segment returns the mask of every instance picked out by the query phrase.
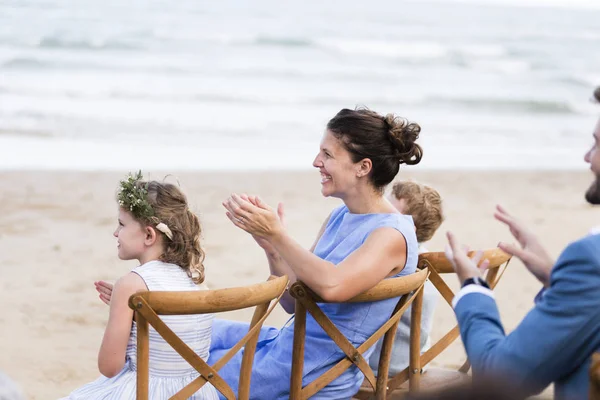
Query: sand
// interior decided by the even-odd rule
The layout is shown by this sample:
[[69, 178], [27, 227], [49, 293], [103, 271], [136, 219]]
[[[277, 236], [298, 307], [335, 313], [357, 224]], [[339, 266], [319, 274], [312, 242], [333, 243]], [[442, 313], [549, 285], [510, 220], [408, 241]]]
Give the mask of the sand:
[[[17, 381], [29, 399], [55, 399], [98, 377], [96, 358], [109, 310], [96, 296], [93, 281], [100, 279], [113, 281], [135, 266], [135, 262], [119, 261], [116, 256], [116, 241], [112, 234], [116, 226], [115, 190], [122, 173], [45, 172], [1, 172], [0, 177], [0, 305], [0, 369]], [[583, 194], [593, 177], [588, 171], [569, 172], [533, 171], [488, 172], [432, 171], [419, 173], [409, 170], [400, 174], [399, 178], [411, 177], [436, 187], [443, 196], [447, 219], [427, 247], [431, 250], [442, 250], [445, 243], [444, 231], [451, 230], [463, 241], [475, 248], [490, 248], [501, 240], [512, 240], [509, 231], [492, 217], [494, 205], [500, 203], [517, 215], [540, 235], [552, 255], [557, 256], [567, 243], [585, 235], [600, 219], [600, 209], [593, 209], [584, 202]], [[285, 203], [289, 232], [305, 247], [310, 247], [322, 222], [339, 200], [321, 198], [318, 172], [301, 172], [222, 173], [204, 172], [175, 174], [188, 194], [192, 207], [201, 216], [206, 253], [207, 284], [211, 289], [249, 284], [267, 279], [268, 269], [263, 254], [246, 233], [234, 227], [225, 216], [221, 203], [232, 191], [260, 194], [271, 206], [280, 201]], [[505, 326], [508, 331], [514, 328], [531, 307], [533, 298], [541, 285], [515, 260], [496, 289], [496, 293]], [[451, 309], [441, 300], [437, 309], [433, 335], [434, 341], [454, 325], [455, 319]], [[437, 366], [458, 366], [464, 361], [464, 352], [459, 341], [434, 362]], [[289, 317], [279, 308], [267, 323], [280, 327]], [[227, 314], [226, 318], [249, 320], [250, 310]], [[151, 177], [162, 178], [166, 173], [154, 172]], [[455, 276], [447, 280], [456, 288]]]

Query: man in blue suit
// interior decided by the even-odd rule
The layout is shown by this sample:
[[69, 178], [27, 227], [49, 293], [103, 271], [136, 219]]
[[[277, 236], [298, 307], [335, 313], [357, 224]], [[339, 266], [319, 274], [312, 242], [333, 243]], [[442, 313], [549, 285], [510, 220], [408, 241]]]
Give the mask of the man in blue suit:
[[[592, 353], [600, 350], [600, 234], [593, 234], [570, 244], [554, 263], [534, 235], [502, 208], [498, 207], [495, 217], [507, 225], [521, 247], [500, 243], [500, 247], [505, 251], [519, 258], [527, 268], [545, 286], [535, 299], [535, 306], [512, 333], [505, 335], [493, 294], [481, 278], [481, 271], [486, 262], [477, 267], [481, 257], [479, 253], [471, 259], [452, 233], [448, 232], [447, 256], [453, 264], [462, 286], [453, 303], [465, 349], [472, 364], [475, 380], [479, 376], [501, 380], [514, 389], [518, 389], [525, 396], [535, 394], [554, 382], [556, 399], [588, 399], [589, 377], [588, 372]], [[592, 204], [600, 204], [600, 119], [593, 134], [594, 144], [584, 157], [595, 176], [595, 180], [586, 193], [586, 200]], [[600, 86], [594, 93], [595, 100], [600, 102]]]

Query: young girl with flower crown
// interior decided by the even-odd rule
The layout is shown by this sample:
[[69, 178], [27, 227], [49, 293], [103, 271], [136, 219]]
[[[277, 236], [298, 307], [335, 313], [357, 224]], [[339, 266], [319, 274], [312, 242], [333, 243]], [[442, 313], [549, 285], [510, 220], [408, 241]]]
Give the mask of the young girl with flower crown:
[[[117, 197], [119, 206], [118, 226], [113, 235], [117, 238], [118, 257], [123, 260], [137, 259], [140, 265], [116, 281], [113, 287], [105, 282], [95, 282], [102, 300], [110, 306], [109, 318], [98, 356], [98, 368], [103, 376], [71, 393], [66, 399], [116, 399], [123, 400], [136, 399], [136, 323], [133, 319], [133, 312], [128, 305], [129, 296], [140, 291], [187, 291], [205, 289], [200, 284], [204, 280], [203, 251], [200, 245], [201, 228], [197, 216], [189, 210], [186, 198], [179, 188], [171, 184], [154, 181], [144, 182], [140, 173], [121, 182]], [[198, 377], [198, 373], [173, 349], [162, 338], [154, 329], [150, 328], [150, 346], [149, 383], [150, 399], [161, 400], [169, 398]], [[208, 360], [213, 316], [209, 315], [182, 315], [178, 316], [163, 316], [162, 320], [204, 360]], [[208, 383], [190, 399], [218, 399], [216, 389]]]

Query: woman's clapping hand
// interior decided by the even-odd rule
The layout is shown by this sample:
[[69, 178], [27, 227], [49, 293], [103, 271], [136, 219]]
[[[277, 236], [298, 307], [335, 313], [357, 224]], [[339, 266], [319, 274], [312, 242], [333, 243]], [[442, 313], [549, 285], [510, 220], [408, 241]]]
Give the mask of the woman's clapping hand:
[[[264, 239], [268, 241], [272, 238], [280, 234], [284, 231], [283, 218], [283, 205], [279, 204], [277, 212], [264, 202], [257, 196], [252, 196], [233, 194], [221, 204], [227, 209], [226, 214], [233, 224], [251, 234], [256, 238]], [[264, 241], [258, 244], [264, 248]]]

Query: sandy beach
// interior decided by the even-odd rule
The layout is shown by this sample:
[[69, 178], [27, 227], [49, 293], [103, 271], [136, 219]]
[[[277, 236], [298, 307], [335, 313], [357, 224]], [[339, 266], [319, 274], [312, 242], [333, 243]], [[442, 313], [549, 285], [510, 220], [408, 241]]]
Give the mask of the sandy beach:
[[[1, 172], [0, 177], [0, 286], [0, 326], [0, 368], [20, 384], [29, 399], [55, 399], [98, 377], [96, 358], [109, 310], [97, 297], [93, 282], [99, 279], [114, 281], [137, 264], [118, 260], [113, 232], [116, 226], [116, 206], [114, 196], [118, 181], [124, 173], [43, 172]], [[600, 210], [595, 210], [586, 204], [582, 195], [593, 178], [588, 171], [569, 172], [533, 171], [490, 172], [431, 171], [419, 173], [409, 170], [401, 173], [398, 178], [412, 178], [436, 187], [444, 199], [446, 221], [427, 247], [432, 251], [444, 249], [446, 229], [454, 231], [460, 239], [475, 248], [493, 248], [499, 240], [512, 240], [509, 231], [492, 217], [494, 206], [499, 202], [539, 233], [552, 255], [557, 256], [567, 243], [584, 235], [600, 221]], [[202, 223], [206, 258], [207, 283], [210, 288], [222, 288], [260, 282], [268, 277], [268, 268], [261, 251], [247, 234], [233, 226], [226, 217], [221, 202], [232, 192], [245, 192], [259, 195], [273, 207], [280, 200], [286, 205], [288, 230], [302, 245], [309, 247], [324, 219], [339, 200], [322, 198], [317, 170], [304, 172], [270, 172], [236, 173], [190, 172], [173, 174], [179, 179]], [[533, 298], [540, 286], [518, 261], [514, 261], [495, 290], [505, 327], [509, 331], [521, 320], [533, 303]], [[436, 314], [433, 336], [434, 340], [454, 325], [455, 321], [451, 308], [440, 301]], [[464, 352], [459, 341], [434, 364], [445, 366], [460, 366], [464, 360]], [[267, 322], [280, 327], [288, 318], [281, 308]], [[222, 316], [227, 318], [248, 320], [251, 312], [247, 310]], [[165, 172], [152, 172], [150, 178], [163, 179]], [[449, 282], [456, 288], [455, 277], [450, 277]]]

